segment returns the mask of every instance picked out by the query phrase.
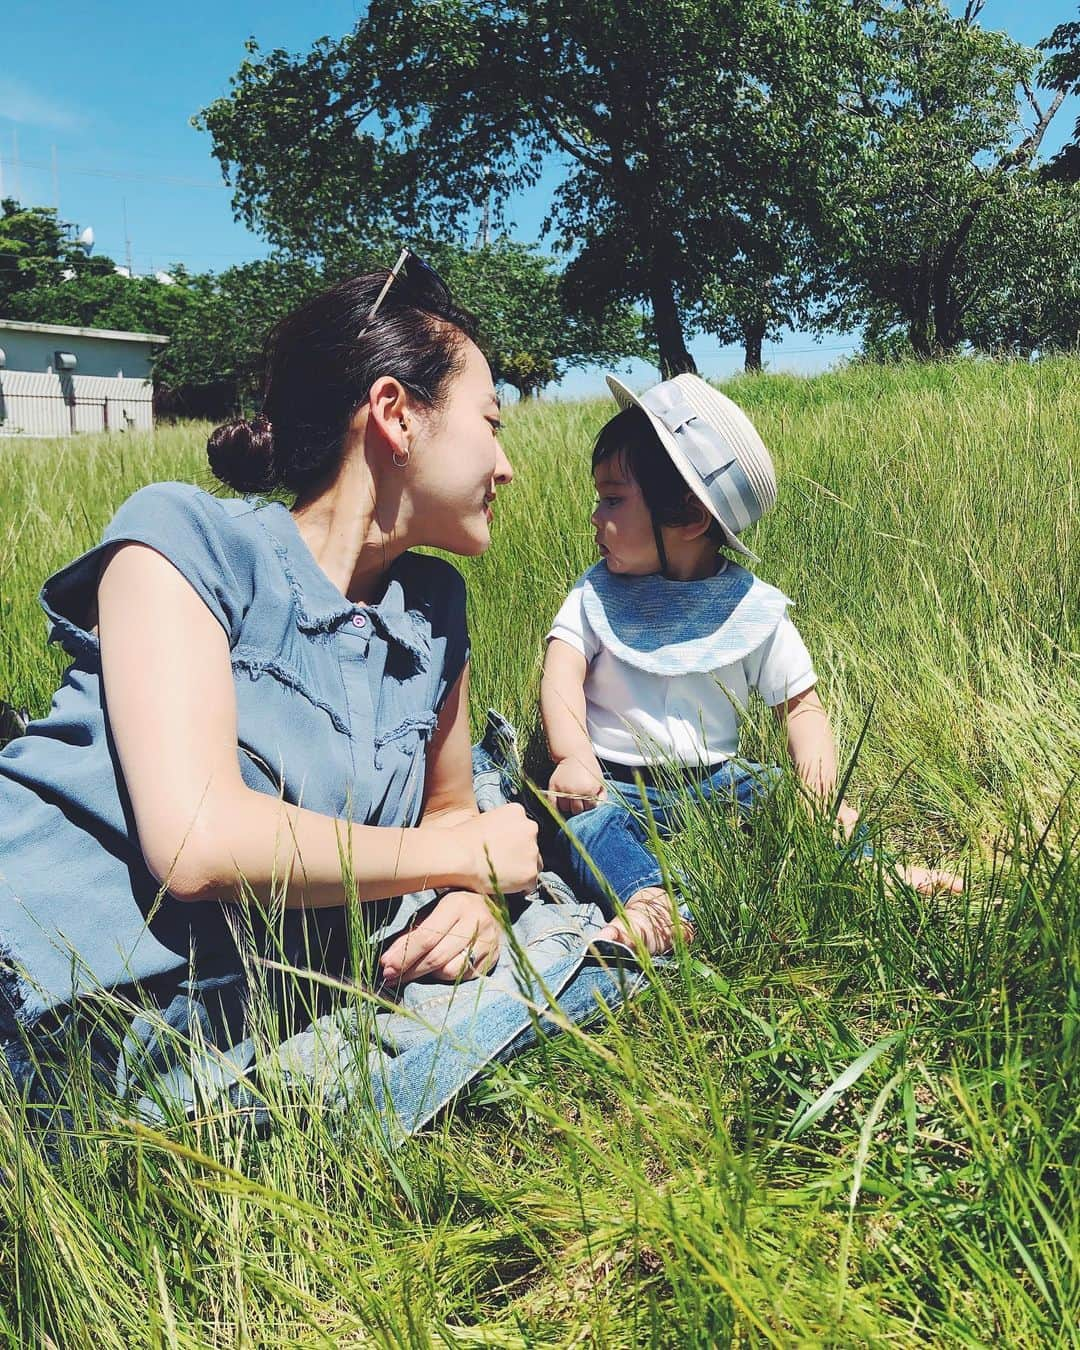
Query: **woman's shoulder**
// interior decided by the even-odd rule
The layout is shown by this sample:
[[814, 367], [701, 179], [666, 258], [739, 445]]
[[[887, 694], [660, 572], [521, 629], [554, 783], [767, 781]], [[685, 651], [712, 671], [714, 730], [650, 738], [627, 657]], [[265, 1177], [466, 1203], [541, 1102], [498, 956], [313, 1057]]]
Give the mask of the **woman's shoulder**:
[[272, 538], [258, 523], [258, 514], [270, 504], [257, 497], [219, 497], [190, 482], [162, 481], [143, 486], [124, 500], [105, 528], [101, 545], [128, 540], [146, 542], [175, 562], [188, 558], [195, 565], [220, 572], [232, 585], [247, 590], [278, 570], [265, 566], [273, 551]]
[[112, 537], [123, 537], [124, 531], [135, 524], [162, 530], [193, 527], [225, 534], [245, 534], [252, 533], [243, 528], [245, 519], [253, 516], [257, 503], [250, 498], [221, 498], [192, 483], [177, 481], [160, 481], [146, 485], [129, 495], [119, 506], [104, 532], [103, 542]]
[[259, 572], [260, 548], [258, 532], [244, 520], [255, 508], [247, 499], [221, 499], [190, 483], [157, 482], [140, 488], [121, 503], [94, 546], [45, 580], [38, 599], [53, 626], [52, 638], [61, 642], [73, 655], [96, 644], [96, 594], [101, 568], [111, 547], [124, 543], [146, 544], [169, 560], [194, 588], [233, 639], [248, 605]]

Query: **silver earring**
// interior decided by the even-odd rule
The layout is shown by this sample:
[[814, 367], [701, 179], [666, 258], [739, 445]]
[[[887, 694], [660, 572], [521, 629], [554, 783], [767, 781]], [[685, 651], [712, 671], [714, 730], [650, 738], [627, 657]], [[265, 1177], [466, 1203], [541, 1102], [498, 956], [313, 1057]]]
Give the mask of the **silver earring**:
[[395, 450], [393, 454], [393, 462], [396, 467], [403, 468], [409, 463], [411, 456], [411, 451], [406, 447], [402, 458], [400, 451]]

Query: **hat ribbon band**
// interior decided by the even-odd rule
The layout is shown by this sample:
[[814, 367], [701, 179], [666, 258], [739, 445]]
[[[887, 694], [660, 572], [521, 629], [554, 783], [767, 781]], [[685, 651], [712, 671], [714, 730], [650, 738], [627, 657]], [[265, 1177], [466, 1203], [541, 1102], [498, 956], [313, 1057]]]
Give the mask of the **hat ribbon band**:
[[679, 448], [700, 477], [719, 518], [737, 534], [761, 515], [753, 488], [727, 441], [692, 407], [673, 380], [655, 386], [640, 397], [641, 404], [677, 438]]

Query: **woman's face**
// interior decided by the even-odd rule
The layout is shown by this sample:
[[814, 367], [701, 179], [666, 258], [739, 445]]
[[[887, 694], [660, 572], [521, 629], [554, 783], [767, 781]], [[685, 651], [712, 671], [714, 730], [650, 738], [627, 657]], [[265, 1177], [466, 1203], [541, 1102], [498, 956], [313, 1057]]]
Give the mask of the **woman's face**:
[[414, 519], [422, 530], [425, 544], [470, 557], [484, 552], [490, 543], [496, 486], [510, 482], [514, 474], [498, 440], [501, 427], [499, 403], [487, 361], [474, 343], [466, 340], [459, 369], [451, 378], [442, 408], [418, 415], [418, 431], [412, 446], [409, 492]]

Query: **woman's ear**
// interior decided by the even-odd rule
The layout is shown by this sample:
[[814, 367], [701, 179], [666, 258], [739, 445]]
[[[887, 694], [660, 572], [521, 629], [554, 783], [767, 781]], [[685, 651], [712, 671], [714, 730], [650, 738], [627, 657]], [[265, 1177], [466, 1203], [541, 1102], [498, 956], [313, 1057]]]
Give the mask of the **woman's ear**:
[[403, 454], [409, 450], [414, 432], [412, 411], [406, 391], [399, 381], [389, 376], [381, 376], [371, 387], [368, 404], [369, 410], [368, 425], [377, 429], [383, 439], [395, 454]]

